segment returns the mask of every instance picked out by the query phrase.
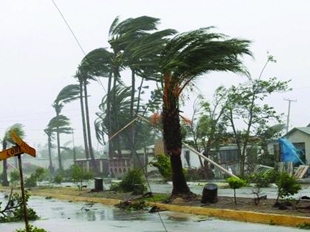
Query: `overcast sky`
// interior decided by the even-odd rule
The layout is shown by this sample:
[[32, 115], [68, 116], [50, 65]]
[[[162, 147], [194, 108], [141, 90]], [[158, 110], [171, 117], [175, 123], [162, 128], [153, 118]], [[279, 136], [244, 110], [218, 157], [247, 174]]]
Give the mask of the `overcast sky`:
[[[108, 47], [108, 30], [115, 17], [120, 16], [121, 20], [144, 15], [161, 18], [159, 29], [172, 28], [182, 32], [210, 26], [216, 26], [215, 32], [223, 33], [229, 36], [252, 40], [251, 50], [254, 55], [254, 59], [246, 59], [245, 63], [253, 78], [257, 78], [266, 61], [268, 52], [274, 56], [277, 62], [268, 65], [262, 77], [264, 80], [274, 76], [283, 81], [291, 80], [290, 87], [294, 89], [287, 93], [274, 95], [269, 101], [276, 109], [278, 113], [284, 113], [286, 119], [288, 108], [288, 102], [283, 99], [297, 100], [291, 103], [290, 122], [290, 128], [306, 126], [310, 121], [309, 99], [310, 93], [310, 29], [309, 25], [310, 1], [265, 0], [221, 0], [181, 0], [126, 0], [101, 1], [99, 0], [54, 0], [86, 53], [100, 47]], [[1, 94], [0, 138], [2, 138], [6, 129], [15, 123], [20, 123], [25, 126], [26, 136], [25, 141], [33, 146], [46, 143], [47, 137], [43, 132], [49, 121], [55, 114], [52, 104], [60, 90], [66, 85], [77, 83], [74, 75], [80, 62], [84, 55], [54, 4], [52, 0], [0, 0], [0, 60]], [[230, 74], [211, 73], [198, 82], [199, 90], [207, 96], [211, 96], [215, 88], [222, 84], [228, 87], [233, 84], [246, 81], [246, 77], [240, 77]], [[75, 130], [75, 144], [82, 144], [82, 130], [79, 103], [64, 107], [63, 114], [69, 117]], [[105, 93], [104, 88], [94, 81], [89, 87], [91, 116], [93, 121], [102, 97]], [[191, 102], [188, 102], [185, 108], [190, 114]], [[93, 143], [96, 149], [98, 144], [93, 137]]]

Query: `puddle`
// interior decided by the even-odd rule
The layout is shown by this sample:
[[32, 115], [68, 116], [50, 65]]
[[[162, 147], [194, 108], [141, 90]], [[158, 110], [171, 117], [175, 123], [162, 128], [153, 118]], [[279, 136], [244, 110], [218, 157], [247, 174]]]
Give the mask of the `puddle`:
[[[164, 211], [159, 214], [155, 213], [151, 214], [144, 211], [134, 212], [123, 211], [112, 206], [108, 206], [97, 203], [93, 204], [78, 202], [61, 201], [56, 199], [48, 199], [32, 196], [29, 201], [29, 206], [33, 208], [40, 217], [40, 220], [29, 223], [35, 226], [46, 229], [51, 232], [91, 232], [95, 231], [116, 232], [120, 231], [129, 232], [172, 232], [193, 231], [197, 232], [204, 231], [228, 231], [232, 232], [249, 231], [262, 231], [269, 232], [282, 230], [280, 232], [302, 231], [302, 230], [284, 227], [280, 227], [231, 221], [227, 221], [210, 218], [203, 216], [198, 216], [187, 214]], [[24, 228], [24, 221], [17, 223], [0, 223], [0, 232], [12, 232], [19, 228]], [[4, 194], [0, 192], [0, 201], [5, 202]], [[2, 206], [6, 205], [3, 202]]]

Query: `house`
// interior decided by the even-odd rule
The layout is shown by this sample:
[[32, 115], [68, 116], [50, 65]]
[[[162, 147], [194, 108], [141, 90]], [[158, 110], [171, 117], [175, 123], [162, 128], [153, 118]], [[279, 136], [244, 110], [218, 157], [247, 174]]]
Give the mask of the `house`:
[[[101, 158], [95, 158], [96, 162], [98, 169], [99, 167], [99, 172], [103, 174], [103, 176], [107, 176], [119, 178], [122, 178], [124, 174], [125, 174], [134, 167], [134, 163], [131, 157], [131, 152], [128, 150], [122, 150], [122, 156], [118, 157], [109, 157], [105, 156]], [[154, 145], [152, 145], [136, 151], [139, 158], [139, 162], [140, 166], [145, 168], [148, 173], [153, 167], [146, 165], [154, 156]], [[78, 159], [74, 162], [78, 165], [85, 171], [93, 171], [93, 165], [91, 159]]]

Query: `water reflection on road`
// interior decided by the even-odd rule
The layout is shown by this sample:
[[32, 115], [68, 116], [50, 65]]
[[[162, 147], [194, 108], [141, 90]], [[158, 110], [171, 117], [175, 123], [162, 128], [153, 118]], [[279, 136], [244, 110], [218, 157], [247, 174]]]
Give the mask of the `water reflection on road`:
[[[122, 211], [111, 206], [107, 206], [97, 203], [93, 204], [77, 202], [61, 201], [54, 199], [46, 199], [39, 197], [31, 197], [29, 204], [38, 214], [42, 219], [31, 223], [36, 226], [52, 232], [91, 232], [95, 231], [116, 232], [120, 231], [133, 232], [163, 232], [167, 231], [172, 232], [193, 231], [197, 232], [202, 231], [261, 231], [268, 232], [279, 231], [283, 232], [296, 231], [302, 231], [302, 230], [284, 227], [280, 227], [231, 221], [225, 221], [203, 216], [198, 216], [186, 214], [170, 212], [164, 212], [151, 214], [144, 211], [132, 212]], [[0, 232], [11, 232], [18, 228], [24, 228], [24, 222], [18, 223], [4, 223], [0, 224]], [[0, 193], [0, 201], [5, 202], [4, 195]]]

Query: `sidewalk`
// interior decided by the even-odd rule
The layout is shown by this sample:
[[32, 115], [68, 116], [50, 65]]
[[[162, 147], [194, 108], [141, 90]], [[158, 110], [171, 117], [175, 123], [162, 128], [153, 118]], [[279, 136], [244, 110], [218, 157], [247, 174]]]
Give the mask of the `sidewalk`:
[[[172, 189], [172, 183], [163, 184], [153, 183], [155, 182], [150, 181], [150, 191], [154, 192], [163, 193], [171, 193]], [[228, 187], [227, 183], [221, 182], [211, 182], [209, 183], [214, 183], [218, 185], [218, 195], [221, 196], [226, 196], [233, 197], [233, 190]], [[191, 191], [194, 193], [201, 195], [204, 187], [207, 182], [203, 183], [201, 182], [188, 182], [188, 185]], [[254, 197], [252, 191], [256, 188], [252, 187], [242, 187], [244, 188], [237, 189], [236, 192], [238, 197], [250, 197], [248, 198]], [[273, 187], [263, 188], [261, 188], [262, 192], [262, 195], [267, 195], [268, 198], [272, 199], [276, 199], [277, 197], [277, 188], [278, 187], [274, 186]], [[293, 196], [291, 196], [297, 199], [303, 196], [309, 196], [310, 198], [310, 185], [308, 184], [302, 184], [302, 190], [297, 194]]]

